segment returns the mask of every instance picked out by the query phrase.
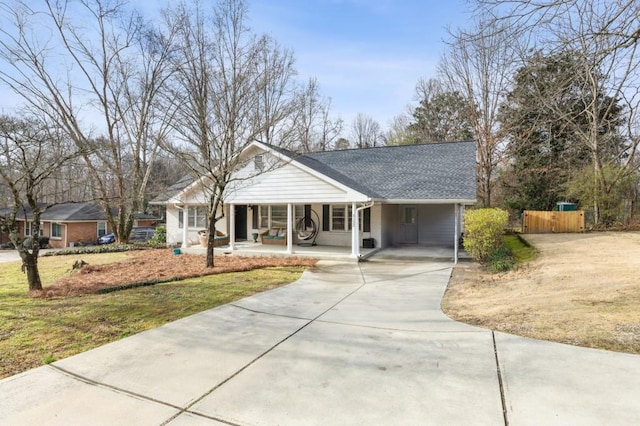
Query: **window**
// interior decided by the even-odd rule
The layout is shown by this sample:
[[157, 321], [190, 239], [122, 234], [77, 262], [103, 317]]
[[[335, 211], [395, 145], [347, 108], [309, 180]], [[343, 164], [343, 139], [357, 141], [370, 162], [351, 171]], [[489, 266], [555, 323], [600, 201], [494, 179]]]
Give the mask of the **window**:
[[[31, 236], [33, 235], [34, 227], [34, 223], [31, 221], [29, 221], [25, 223], [24, 228], [24, 234], [26, 237]], [[41, 222], [39, 233], [40, 236], [43, 236], [44, 234], [43, 224]]]
[[179, 221], [178, 227], [179, 229], [183, 229], [184, 225], [184, 210], [182, 209], [181, 208], [178, 212], [178, 223]]
[[287, 205], [274, 205], [270, 206], [271, 210], [271, 219], [270, 228], [287, 228]]
[[[330, 217], [331, 231], [352, 231], [352, 205], [330, 205]], [[363, 214], [362, 210], [358, 212], [359, 216], [359, 230], [362, 231], [363, 223]]]
[[417, 222], [417, 209], [414, 207], [406, 207], [403, 209], [403, 213], [402, 224], [405, 225], [415, 225]]
[[258, 206], [259, 212], [259, 228], [287, 228], [287, 205], [262, 205]]
[[346, 231], [346, 206], [342, 205], [331, 205], [331, 231]]
[[107, 229], [106, 222], [97, 222], [97, 233], [98, 237], [100, 237], [106, 235], [107, 232], [106, 231]]
[[188, 228], [207, 228], [207, 206], [192, 206], [188, 208]]
[[59, 239], [62, 238], [62, 225], [58, 223], [51, 223], [51, 238], [55, 238]]
[[260, 172], [264, 170], [264, 160], [263, 155], [256, 155], [254, 158], [254, 168], [256, 171], [260, 171]]

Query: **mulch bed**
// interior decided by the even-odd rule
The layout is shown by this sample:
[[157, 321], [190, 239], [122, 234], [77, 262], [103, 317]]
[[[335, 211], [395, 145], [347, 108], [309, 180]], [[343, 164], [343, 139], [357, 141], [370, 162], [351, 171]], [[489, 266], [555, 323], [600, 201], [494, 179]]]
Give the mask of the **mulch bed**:
[[110, 289], [136, 285], [142, 283], [152, 283], [165, 282], [230, 272], [239, 272], [268, 267], [299, 266], [313, 267], [316, 263], [316, 259], [297, 257], [260, 257], [216, 256], [214, 260], [215, 267], [209, 269], [205, 265], [205, 256], [187, 254], [175, 255], [169, 250], [143, 250], [130, 252], [127, 259], [113, 264], [95, 265], [88, 264], [64, 277], [40, 291], [30, 293], [35, 297], [65, 297], [96, 293]]

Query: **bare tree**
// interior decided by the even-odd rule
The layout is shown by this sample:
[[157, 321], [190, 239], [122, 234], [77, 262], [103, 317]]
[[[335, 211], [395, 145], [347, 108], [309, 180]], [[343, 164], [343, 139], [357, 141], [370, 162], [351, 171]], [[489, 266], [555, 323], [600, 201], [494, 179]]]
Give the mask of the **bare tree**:
[[[477, 7], [477, 16], [492, 16], [497, 21], [504, 21], [508, 24], [510, 33], [516, 31], [528, 34], [533, 33], [537, 34], [541, 41], [555, 41], [555, 28], [565, 27], [568, 20], [576, 23], [581, 21], [581, 31], [573, 33], [569, 40], [573, 41], [599, 39], [608, 39], [608, 49], [614, 50], [627, 48], [632, 46], [640, 41], [640, 24], [638, 20], [640, 13], [640, 4], [635, 0], [543, 0], [533, 2], [529, 0], [475, 0]], [[581, 18], [576, 22], [573, 17], [578, 15], [584, 17], [589, 16], [594, 19], [585, 21]], [[548, 33], [549, 28], [554, 30]]]
[[288, 98], [294, 73], [292, 59], [268, 36], [257, 37], [247, 26], [247, 7], [243, 0], [223, 0], [215, 5], [209, 17], [196, 2], [191, 10], [184, 5], [165, 14], [169, 19], [180, 24], [179, 38], [180, 52], [173, 94], [180, 102], [174, 128], [182, 146], [173, 149], [202, 181], [208, 197], [208, 237], [206, 265], [211, 268], [214, 264], [214, 241], [216, 224], [224, 215], [223, 204], [227, 189], [238, 177], [236, 173], [242, 164], [240, 154], [252, 142], [263, 137], [273, 143], [274, 129], [284, 124], [290, 113], [293, 100]]
[[363, 148], [379, 146], [383, 142], [382, 132], [379, 123], [373, 119], [374, 118], [360, 112], [352, 122], [351, 131], [353, 142], [356, 148]]
[[[0, 59], [5, 63], [0, 69], [0, 80], [22, 96], [30, 111], [61, 127], [81, 152], [94, 187], [93, 191], [119, 241], [127, 240], [137, 211], [141, 205], [159, 141], [164, 138], [169, 128], [167, 117], [172, 111], [171, 105], [158, 103], [158, 95], [169, 77], [171, 68], [167, 65], [172, 52], [171, 31], [163, 35], [148, 27], [140, 16], [126, 10], [121, 2], [106, 0], [83, 0], [76, 2], [64, 0], [45, 0], [42, 9], [33, 9], [29, 2], [17, 2], [1, 7], [2, 18], [13, 25], [0, 28]], [[110, 209], [116, 206], [116, 216]]]
[[501, 159], [502, 139], [499, 134], [498, 111], [510, 85], [510, 78], [516, 65], [513, 60], [514, 45], [518, 42], [505, 31], [500, 30], [492, 23], [481, 21], [470, 31], [459, 30], [451, 34], [448, 50], [440, 62], [439, 71], [447, 88], [452, 92], [459, 92], [469, 103], [469, 109], [477, 146], [478, 180], [478, 191], [481, 204], [490, 206], [494, 172]]
[[383, 138], [386, 145], [405, 145], [414, 143], [415, 141], [413, 134], [409, 129], [411, 122], [411, 117], [409, 113], [401, 114], [394, 117], [389, 124], [389, 128], [384, 134]]
[[[29, 290], [43, 290], [38, 265], [40, 221], [41, 215], [46, 208], [42, 203], [44, 182], [51, 178], [60, 167], [80, 154], [57, 128], [29, 119], [19, 119], [7, 116], [0, 116], [0, 179], [10, 192], [10, 205], [0, 218], [0, 230], [8, 235], [19, 254], [22, 261], [22, 269], [27, 275]], [[24, 239], [21, 234], [19, 224], [21, 218], [25, 227], [30, 226], [31, 240]], [[26, 219], [30, 219], [30, 225]]]
[[342, 120], [338, 119], [335, 120], [330, 117], [330, 108], [331, 100], [321, 96], [316, 78], [310, 78], [307, 84], [300, 92], [298, 96], [298, 113], [294, 119], [294, 124], [296, 140], [296, 144], [299, 144], [299, 151], [304, 152], [324, 151], [329, 150], [342, 129]]
[[318, 151], [323, 151], [332, 150], [337, 142], [344, 125], [343, 120], [339, 117], [335, 118], [330, 116], [331, 98], [326, 98], [324, 107], [322, 110], [320, 121], [320, 134]]

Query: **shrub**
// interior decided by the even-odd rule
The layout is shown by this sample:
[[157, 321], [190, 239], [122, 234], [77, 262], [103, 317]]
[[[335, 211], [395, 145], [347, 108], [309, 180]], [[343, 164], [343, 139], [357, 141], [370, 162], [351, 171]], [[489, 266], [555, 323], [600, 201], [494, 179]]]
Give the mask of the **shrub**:
[[489, 255], [486, 261], [487, 267], [491, 270], [495, 272], [505, 272], [511, 270], [515, 266], [515, 262], [511, 252], [506, 245], [501, 245], [492, 251]]
[[464, 249], [477, 261], [485, 263], [490, 255], [503, 245], [502, 237], [509, 218], [507, 211], [496, 208], [481, 208], [466, 211], [464, 217]]
[[76, 247], [56, 250], [52, 250], [42, 254], [41, 256], [75, 255], [109, 253], [122, 252], [134, 250], [150, 249], [149, 245], [146, 243], [129, 243], [127, 244], [109, 244], [93, 246]]
[[155, 231], [152, 238], [149, 242], [149, 245], [153, 247], [164, 247], [166, 244], [166, 226], [160, 225], [155, 228]]

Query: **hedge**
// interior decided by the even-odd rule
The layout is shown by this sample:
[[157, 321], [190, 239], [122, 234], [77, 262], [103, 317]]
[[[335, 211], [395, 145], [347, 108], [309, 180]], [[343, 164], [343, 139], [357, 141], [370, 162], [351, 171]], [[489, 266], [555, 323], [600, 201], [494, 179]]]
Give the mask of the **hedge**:
[[477, 261], [484, 262], [503, 245], [503, 238], [504, 231], [507, 226], [509, 216], [507, 211], [497, 208], [482, 208], [478, 209], [466, 210], [464, 217], [464, 249]]

